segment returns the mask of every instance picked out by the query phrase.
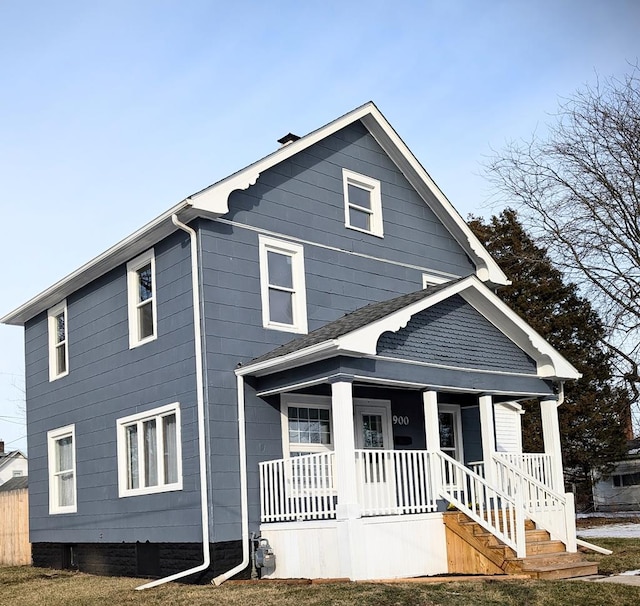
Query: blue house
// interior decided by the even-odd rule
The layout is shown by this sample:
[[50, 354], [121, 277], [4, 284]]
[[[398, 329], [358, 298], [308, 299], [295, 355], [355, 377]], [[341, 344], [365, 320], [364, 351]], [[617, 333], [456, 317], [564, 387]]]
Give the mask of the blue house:
[[[540, 577], [551, 567], [545, 553], [553, 552], [555, 577], [591, 573], [577, 555], [572, 494], [565, 494], [557, 414], [565, 383], [580, 374], [494, 294], [507, 278], [374, 104], [368, 103], [303, 137], [287, 136], [272, 154], [186, 199], [0, 320], [25, 327], [31, 543], [34, 564], [102, 573], [159, 577], [149, 585], [180, 578], [192, 580], [250, 575], [254, 545], [261, 576], [366, 579], [419, 576], [449, 572], [500, 573], [523, 570]], [[521, 453], [520, 401], [534, 398], [541, 402], [545, 452]]]

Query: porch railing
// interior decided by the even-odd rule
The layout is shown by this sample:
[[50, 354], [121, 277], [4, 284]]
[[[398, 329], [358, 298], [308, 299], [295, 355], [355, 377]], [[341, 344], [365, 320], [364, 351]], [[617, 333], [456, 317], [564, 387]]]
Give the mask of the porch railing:
[[440, 495], [451, 504], [514, 550], [518, 557], [526, 557], [526, 548], [524, 518], [518, 490], [512, 495], [489, 484], [484, 478], [454, 459], [440, 451], [434, 454], [438, 457], [440, 479], [441, 477]]
[[516, 453], [498, 452], [494, 455], [500, 460], [506, 461], [520, 469], [523, 472], [545, 486], [552, 488], [555, 486], [553, 480], [551, 455], [542, 453]]
[[299, 520], [329, 519], [335, 517], [337, 499], [334, 484], [334, 473], [335, 457], [333, 452], [325, 452], [259, 463], [261, 516], [262, 522], [275, 522]]
[[560, 494], [500, 455], [494, 455], [493, 459], [496, 467], [496, 482], [502, 491], [512, 497], [517, 496], [526, 517], [531, 519], [540, 527], [548, 531], [552, 539], [560, 540], [565, 544], [567, 551], [576, 551], [575, 516], [575, 504], [571, 493]]
[[358, 500], [363, 516], [423, 513], [437, 511], [437, 495], [435, 490], [429, 452], [422, 450], [355, 450]]

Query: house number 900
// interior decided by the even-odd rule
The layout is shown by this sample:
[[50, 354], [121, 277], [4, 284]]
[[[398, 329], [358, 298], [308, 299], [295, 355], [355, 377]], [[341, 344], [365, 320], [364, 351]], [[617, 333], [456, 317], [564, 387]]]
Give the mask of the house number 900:
[[408, 416], [403, 416], [393, 415], [393, 424], [396, 425], [409, 425], [410, 421]]

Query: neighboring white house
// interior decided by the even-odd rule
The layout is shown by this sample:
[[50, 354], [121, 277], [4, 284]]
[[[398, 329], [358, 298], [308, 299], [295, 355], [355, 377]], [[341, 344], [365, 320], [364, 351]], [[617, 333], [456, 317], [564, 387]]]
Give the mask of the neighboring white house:
[[611, 475], [594, 483], [593, 492], [594, 510], [599, 511], [640, 511], [640, 438], [627, 441], [627, 458], [616, 463]]
[[15, 451], [5, 452], [4, 447], [4, 442], [0, 440], [0, 486], [14, 477], [28, 476], [28, 463], [27, 458], [22, 452], [17, 450]]

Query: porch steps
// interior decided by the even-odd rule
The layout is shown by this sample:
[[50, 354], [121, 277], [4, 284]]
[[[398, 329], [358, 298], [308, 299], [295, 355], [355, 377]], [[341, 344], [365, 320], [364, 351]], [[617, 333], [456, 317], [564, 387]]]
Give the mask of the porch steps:
[[526, 558], [517, 558], [513, 550], [464, 514], [459, 512], [448, 512], [443, 515], [446, 528], [456, 536], [458, 554], [460, 550], [460, 543], [465, 544], [473, 553], [472, 557], [467, 556], [464, 564], [458, 564], [449, 557], [450, 572], [464, 572], [456, 569], [457, 566], [468, 567], [470, 562], [480, 562], [485, 558], [488, 562], [478, 564], [478, 570], [472, 571], [486, 574], [488, 570], [510, 574], [526, 574], [532, 578], [549, 580], [570, 578], [597, 574], [598, 568], [597, 563], [585, 561], [580, 553], [567, 553], [561, 541], [551, 540], [548, 532], [537, 528], [531, 520], [525, 521], [526, 547]]

